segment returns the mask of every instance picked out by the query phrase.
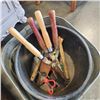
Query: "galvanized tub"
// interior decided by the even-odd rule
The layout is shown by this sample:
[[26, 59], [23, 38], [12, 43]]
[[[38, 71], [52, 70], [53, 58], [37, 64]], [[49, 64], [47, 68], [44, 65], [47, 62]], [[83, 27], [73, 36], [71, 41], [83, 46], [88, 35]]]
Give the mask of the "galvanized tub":
[[[22, 96], [23, 92], [20, 92], [19, 94], [19, 90], [23, 90], [22, 88], [18, 87], [19, 83], [18, 86], [15, 81], [15, 78], [14, 77], [11, 72], [13, 70], [8, 67], [10, 67], [9, 64], [10, 62], [9, 61], [13, 58], [11, 53], [15, 47], [17, 47], [19, 44], [19, 42], [15, 41], [17, 40], [13, 38], [13, 39], [8, 42], [4, 48], [2, 54], [2, 67], [4, 71], [4, 72], [7, 76], [5, 77], [10, 77], [8, 80], [10, 81], [9, 85], [13, 87], [14, 85], [15, 89], [13, 92], [13, 89], [12, 92], [13, 94], [15, 90], [16, 92], [17, 90], [16, 94], [17, 92], [17, 95], [15, 94], [16, 96], [20, 96], [18, 97]], [[91, 52], [92, 58], [94, 63], [94, 67], [93, 71], [92, 75], [93, 74], [87, 84], [85, 88], [84, 86], [84, 89], [80, 94], [75, 96], [74, 99], [77, 98], [85, 92], [83, 91], [86, 91], [88, 86], [90, 86], [90, 85], [98, 75], [99, 74], [99, 70], [100, 66], [98, 66], [99, 64], [99, 55], [96, 49], [85, 39], [85, 40], [87, 43]], [[67, 22], [63, 19], [59, 17], [57, 17], [57, 24], [63, 26], [67, 27], [73, 30], [74, 31], [76, 31], [80, 36], [80, 34], [71, 24]], [[25, 30], [21, 32], [24, 36], [25, 37], [31, 34], [32, 33], [32, 29], [31, 31], [30, 27], [26, 26], [23, 30]], [[45, 18], [44, 18], [46, 25], [46, 26], [50, 25], [50, 23], [48, 17], [47, 17]], [[23, 94], [23, 98], [26, 98], [25, 94], [24, 96]], [[11, 46], [12, 44], [12, 48], [9, 48], [9, 46]], [[27, 94], [29, 93], [25, 92], [23, 93]], [[2, 79], [4, 82], [6, 81]], [[14, 52], [13, 56], [15, 54]], [[12, 75], [13, 77], [12, 79]], [[29, 98], [28, 96], [27, 98]], [[32, 98], [34, 98], [33, 96]]]

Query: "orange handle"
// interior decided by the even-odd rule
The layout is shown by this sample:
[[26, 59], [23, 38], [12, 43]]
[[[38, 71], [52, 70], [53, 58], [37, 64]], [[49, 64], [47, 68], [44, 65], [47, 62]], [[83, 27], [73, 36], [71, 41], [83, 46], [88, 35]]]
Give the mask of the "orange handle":
[[48, 14], [50, 18], [51, 25], [52, 31], [52, 37], [55, 49], [58, 49], [58, 32], [56, 23], [56, 19], [55, 10], [50, 10], [48, 13]]
[[43, 59], [43, 55], [30, 43], [22, 36], [20, 34], [15, 28], [11, 27], [8, 29], [8, 30], [11, 35], [13, 36], [25, 46], [29, 51], [37, 57], [40, 57], [38, 58]]
[[77, 0], [72, 0], [71, 2], [70, 9], [71, 13], [72, 12], [76, 9], [77, 5]]
[[52, 46], [51, 41], [49, 37], [48, 33], [45, 26], [41, 12], [38, 10], [36, 12], [35, 10], [35, 15], [38, 23], [42, 32], [42, 35], [44, 39], [45, 43], [47, 47], [50, 52], [52, 51]]

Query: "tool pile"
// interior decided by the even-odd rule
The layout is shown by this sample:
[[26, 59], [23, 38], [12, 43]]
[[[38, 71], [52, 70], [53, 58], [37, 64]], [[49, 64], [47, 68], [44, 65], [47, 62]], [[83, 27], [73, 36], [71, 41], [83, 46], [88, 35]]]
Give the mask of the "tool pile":
[[[36, 38], [42, 50], [41, 51], [41, 52], [39, 51], [23, 37], [20, 34], [17, 30], [12, 27], [8, 29], [9, 33], [10, 33], [24, 45], [31, 53], [35, 55], [34, 60], [34, 62], [32, 66], [32, 73], [30, 79], [30, 80], [35, 82], [39, 87], [47, 93], [51, 95], [52, 95], [58, 91], [60, 89], [64, 88], [69, 82], [70, 78], [68, 70], [68, 66], [66, 61], [64, 52], [62, 42], [63, 44], [63, 38], [59, 36], [58, 37], [58, 32], [56, 22], [56, 17], [55, 12], [54, 10], [50, 10], [48, 13], [48, 14], [50, 18], [52, 33], [52, 37], [51, 41], [50, 38], [45, 26], [45, 24], [41, 13], [38, 9], [36, 12], [35, 10], [35, 16], [39, 25], [39, 26], [41, 30], [41, 34], [38, 30], [35, 24], [35, 22], [33, 18], [31, 17], [29, 17], [27, 21], [30, 26], [31, 27]], [[53, 41], [53, 46], [52, 44]]]

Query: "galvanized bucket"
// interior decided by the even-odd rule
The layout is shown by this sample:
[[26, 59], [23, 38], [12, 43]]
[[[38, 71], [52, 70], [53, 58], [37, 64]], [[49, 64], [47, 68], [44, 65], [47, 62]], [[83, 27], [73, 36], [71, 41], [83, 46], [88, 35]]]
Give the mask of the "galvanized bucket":
[[[4, 78], [2, 78], [3, 84], [4, 82], [6, 86], [7, 85], [5, 81], [9, 81], [9, 84], [8, 85], [13, 88], [9, 90], [13, 93], [11, 94], [14, 94], [18, 99], [22, 100], [23, 99], [27, 99], [25, 98], [29, 99], [32, 98], [30, 99], [34, 99], [34, 97], [29, 95], [23, 88], [20, 88], [20, 86], [19, 82], [15, 81], [16, 79], [13, 73], [11, 72], [15, 72], [14, 71], [11, 65], [12, 65], [12, 62], [15, 63], [15, 57], [14, 55], [16, 54], [16, 50], [18, 49], [17, 47], [19, 44], [18, 40], [17, 42], [15, 38], [14, 38], [8, 42], [4, 48], [2, 54], [2, 67], [4, 72], [1, 74], [5, 76], [3, 77], [6, 77], [7, 80], [4, 80]], [[92, 76], [91, 74], [90, 77], [87, 83], [82, 90], [83, 91], [81, 91], [77, 94], [72, 97], [74, 97], [75, 100], [75, 98], [79, 98], [87, 89], [94, 81], [97, 77], [99, 74], [100, 67], [99, 64], [99, 55], [96, 49], [90, 44], [88, 40], [85, 39], [71, 24], [63, 19], [64, 18], [57, 17], [57, 25], [63, 26], [73, 30], [74, 31], [78, 33], [76, 34], [78, 34], [83, 38], [84, 38], [84, 39], [88, 46], [91, 53], [91, 54], [93, 61], [94, 65], [93, 72], [91, 72]], [[32, 31], [29, 26], [26, 26], [21, 32], [25, 38], [26, 37], [31, 34], [32, 34]], [[50, 22], [48, 17], [45, 17], [44, 19], [46, 26], [50, 25]], [[14, 51], [13, 53], [11, 52]], [[66, 99], [68, 99], [67, 97]], [[72, 98], [70, 98], [72, 99], [74, 98]]]

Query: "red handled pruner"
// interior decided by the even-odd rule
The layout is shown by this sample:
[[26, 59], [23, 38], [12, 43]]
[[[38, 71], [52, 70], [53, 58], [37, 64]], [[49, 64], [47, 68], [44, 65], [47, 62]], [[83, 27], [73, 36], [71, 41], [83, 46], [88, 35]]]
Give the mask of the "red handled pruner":
[[54, 92], [53, 90], [56, 86], [56, 84], [55, 80], [51, 79], [51, 80], [45, 77], [43, 80], [43, 83], [48, 85], [50, 88], [49, 87], [48, 92], [51, 96]]

